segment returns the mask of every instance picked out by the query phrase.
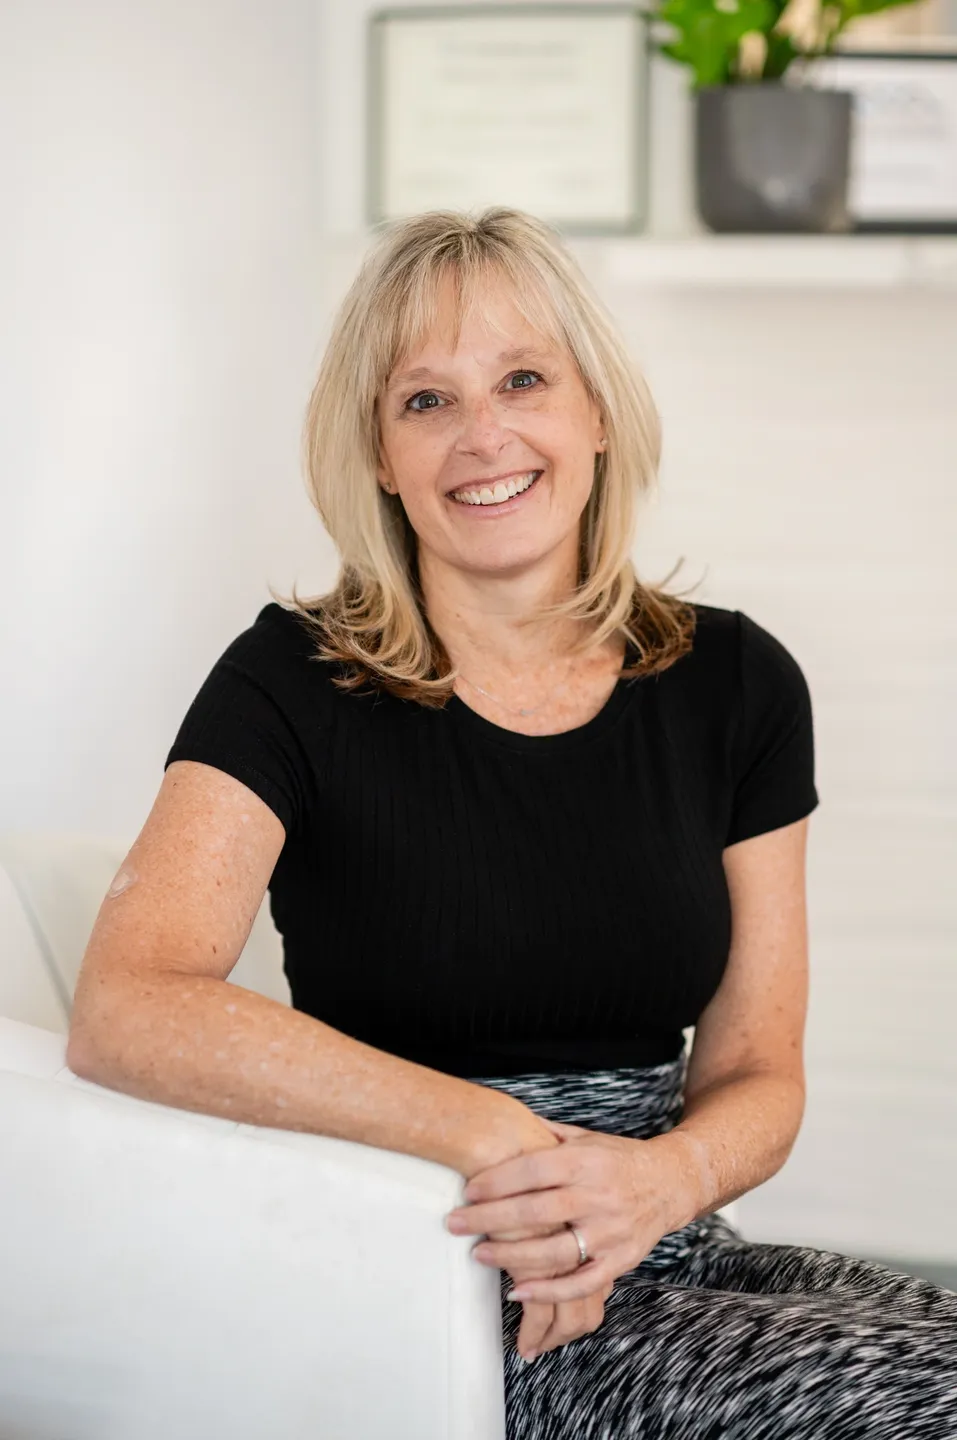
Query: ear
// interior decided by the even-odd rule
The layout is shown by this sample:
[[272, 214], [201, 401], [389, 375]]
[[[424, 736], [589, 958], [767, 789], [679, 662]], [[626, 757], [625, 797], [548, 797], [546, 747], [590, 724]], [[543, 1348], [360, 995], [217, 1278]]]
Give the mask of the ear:
[[389, 494], [396, 494], [398, 489], [393, 471], [388, 459], [382, 440], [381, 423], [378, 403], [375, 410], [375, 427], [376, 473], [377, 481], [383, 491]]
[[593, 399], [591, 405], [591, 420], [593, 428], [594, 441], [596, 453], [603, 453], [607, 448], [607, 427], [597, 399]]

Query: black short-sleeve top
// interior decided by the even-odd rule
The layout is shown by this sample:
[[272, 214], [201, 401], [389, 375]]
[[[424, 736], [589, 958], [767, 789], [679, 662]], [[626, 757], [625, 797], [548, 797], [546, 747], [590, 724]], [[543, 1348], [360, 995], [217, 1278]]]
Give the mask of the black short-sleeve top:
[[315, 657], [314, 640], [296, 613], [272, 602], [217, 660], [186, 714], [166, 761], [195, 760], [227, 772], [257, 794], [278, 815], [287, 835], [268, 887], [294, 1006], [361, 1041], [444, 1072], [469, 1077], [659, 1064], [674, 1057], [720, 983], [730, 949], [731, 911], [721, 854], [726, 847], [806, 817], [817, 805], [810, 691], [797, 661], [777, 639], [742, 612], [697, 603], [693, 649], [658, 675], [620, 681], [596, 717], [564, 734], [529, 737], [498, 727], [454, 697], [439, 711], [379, 692], [345, 692], [332, 683], [337, 667]]

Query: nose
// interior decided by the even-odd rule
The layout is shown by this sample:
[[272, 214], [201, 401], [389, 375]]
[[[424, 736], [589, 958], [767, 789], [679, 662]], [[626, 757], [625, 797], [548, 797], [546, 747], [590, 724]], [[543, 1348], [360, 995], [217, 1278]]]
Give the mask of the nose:
[[510, 432], [493, 403], [485, 396], [471, 403], [462, 405], [460, 409], [461, 424], [456, 448], [479, 459], [490, 460], [497, 456], [510, 437]]

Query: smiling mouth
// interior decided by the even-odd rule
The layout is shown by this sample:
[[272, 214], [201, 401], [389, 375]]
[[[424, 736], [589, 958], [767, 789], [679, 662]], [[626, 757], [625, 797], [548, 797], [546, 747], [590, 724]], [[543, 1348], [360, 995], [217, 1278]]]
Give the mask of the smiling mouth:
[[491, 506], [500, 505], [528, 491], [535, 483], [543, 472], [539, 470], [533, 470], [521, 475], [509, 477], [508, 480], [498, 481], [492, 486], [473, 487], [463, 488], [451, 493], [448, 498], [460, 504]]

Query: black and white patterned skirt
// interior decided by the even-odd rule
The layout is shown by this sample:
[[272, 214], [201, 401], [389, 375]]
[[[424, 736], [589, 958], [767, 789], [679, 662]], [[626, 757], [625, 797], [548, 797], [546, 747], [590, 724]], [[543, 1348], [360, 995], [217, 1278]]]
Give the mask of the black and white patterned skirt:
[[[749, 1242], [720, 1215], [710, 1215], [665, 1236], [639, 1265], [616, 1280], [600, 1328], [525, 1364], [515, 1350], [523, 1307], [503, 1298], [513, 1282], [501, 1272], [507, 1440], [957, 1440], [957, 1294], [864, 1260], [812, 1248]], [[474, 1078], [515, 1096], [543, 1117], [641, 1139], [673, 1129], [681, 1118], [687, 1059], [687, 1052], [675, 1061], [653, 1067]]]

